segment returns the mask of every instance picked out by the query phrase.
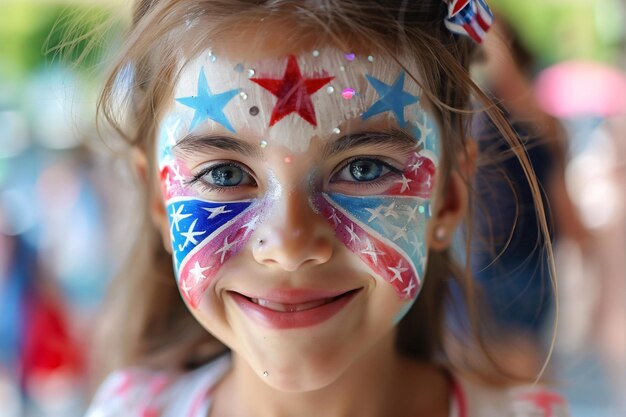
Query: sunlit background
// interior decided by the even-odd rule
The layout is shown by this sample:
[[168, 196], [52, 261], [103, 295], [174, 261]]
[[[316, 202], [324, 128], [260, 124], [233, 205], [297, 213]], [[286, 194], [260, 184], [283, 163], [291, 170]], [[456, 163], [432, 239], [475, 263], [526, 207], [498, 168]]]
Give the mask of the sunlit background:
[[[123, 161], [112, 156], [116, 146], [99, 137], [94, 123], [95, 103], [109, 57], [115, 53], [128, 13], [130, 1], [0, 0], [0, 416], [80, 416], [86, 404], [87, 349], [92, 325], [106, 286], [123, 258], [129, 243], [119, 225], [131, 222], [120, 190], [127, 187]], [[560, 325], [550, 375], [571, 403], [573, 417], [626, 417], [626, 172], [626, 74], [625, 9], [622, 0], [488, 0], [509, 24], [534, 58], [529, 73], [536, 99], [545, 112], [559, 118], [568, 130], [566, 184], [576, 210], [589, 235], [584, 244], [564, 239], [556, 247], [559, 275]]]

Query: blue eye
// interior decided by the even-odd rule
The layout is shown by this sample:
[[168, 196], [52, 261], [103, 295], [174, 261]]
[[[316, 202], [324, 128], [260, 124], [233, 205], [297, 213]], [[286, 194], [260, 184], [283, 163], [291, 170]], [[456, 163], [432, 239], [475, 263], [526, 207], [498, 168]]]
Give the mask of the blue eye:
[[207, 174], [205, 178], [210, 184], [223, 187], [231, 187], [240, 185], [246, 174], [241, 168], [235, 165], [223, 165], [211, 169]]
[[400, 171], [381, 160], [373, 158], [359, 157], [361, 158], [355, 158], [347, 162], [343, 166], [334, 176], [331, 182], [341, 182], [364, 183], [368, 183], [375, 182], [391, 172]]
[[352, 177], [357, 181], [362, 182], [367, 181], [371, 181], [375, 180], [380, 177], [383, 171], [384, 165], [379, 161], [374, 160], [370, 159], [360, 159], [352, 162], [348, 165], [349, 171]]
[[255, 181], [248, 171], [238, 164], [231, 162], [217, 164], [205, 168], [198, 173], [194, 175], [188, 183], [190, 185], [197, 184], [210, 190], [224, 190], [228, 188], [234, 188], [240, 186], [256, 185]]

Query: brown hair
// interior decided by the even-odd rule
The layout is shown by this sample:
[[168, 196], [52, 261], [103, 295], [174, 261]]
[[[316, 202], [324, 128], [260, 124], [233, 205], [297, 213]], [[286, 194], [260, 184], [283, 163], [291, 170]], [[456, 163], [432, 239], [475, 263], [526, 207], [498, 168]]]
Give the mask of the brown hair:
[[[180, 69], [180, 61], [190, 59], [213, 42], [242, 27], [258, 27], [259, 34], [276, 23], [292, 31], [289, 38], [307, 43], [313, 35], [318, 42], [331, 44], [346, 50], [348, 45], [366, 45], [394, 56], [408, 56], [413, 58], [421, 76], [419, 82], [414, 74], [406, 73], [418, 82], [432, 105], [432, 112], [439, 124], [442, 141], [441, 171], [445, 175], [458, 167], [458, 156], [467, 151], [470, 97], [478, 98], [521, 162], [535, 196], [539, 196], [539, 189], [522, 145], [506, 121], [469, 77], [468, 70], [476, 46], [470, 39], [451, 34], [443, 24], [447, 8], [441, 0], [422, 1], [324, 0], [139, 0], [136, 5], [127, 41], [105, 87], [99, 103], [99, 111], [131, 145], [153, 155], [157, 126]], [[226, 349], [195, 321], [180, 299], [173, 274], [170, 255], [164, 249], [157, 232], [146, 217], [144, 228], [127, 269], [112, 286], [106, 306], [105, 323], [98, 365], [103, 373], [117, 367], [140, 364], [164, 367], [186, 367], [195, 365]], [[444, 307], [449, 297], [449, 280], [455, 280], [464, 291], [473, 334], [478, 335], [477, 313], [468, 256], [465, 267], [458, 266], [449, 251], [431, 252], [421, 295], [399, 326], [398, 349], [405, 354], [418, 359], [432, 361], [445, 359]], [[126, 101], [119, 99], [119, 76], [131, 67], [133, 75]], [[548, 236], [541, 198], [536, 198], [535, 204], [540, 215], [542, 232]], [[471, 247], [471, 213], [467, 213], [466, 251]], [[472, 338], [473, 350], [487, 354], [480, 337]], [[181, 41], [184, 37], [186, 41], [185, 57], [181, 56]], [[130, 118], [123, 127], [121, 114]], [[156, 169], [150, 165], [148, 172], [155, 176]], [[146, 190], [146, 197], [158, 190]], [[469, 178], [465, 178], [467, 188], [471, 186]], [[151, 211], [145, 206], [145, 215]]]

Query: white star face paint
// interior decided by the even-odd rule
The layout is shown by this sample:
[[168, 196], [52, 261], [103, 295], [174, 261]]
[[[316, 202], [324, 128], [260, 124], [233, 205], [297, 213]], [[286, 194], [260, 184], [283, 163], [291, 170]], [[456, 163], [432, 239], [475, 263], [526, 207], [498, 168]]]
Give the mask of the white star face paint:
[[[366, 265], [374, 276], [390, 284], [400, 300], [409, 304], [415, 300], [421, 286], [427, 254], [425, 237], [439, 156], [439, 138], [435, 124], [420, 105], [420, 88], [399, 66], [384, 59], [369, 60], [367, 56], [345, 54], [333, 49], [324, 49], [314, 53], [255, 62], [235, 61], [211, 54], [202, 56], [187, 65], [175, 90], [174, 100], [161, 128], [159, 146], [159, 164], [163, 191], [170, 219], [170, 227], [176, 270], [181, 291], [190, 305], [196, 306], [223, 264], [244, 248], [255, 228], [271, 215], [273, 205], [283, 197], [284, 186], [272, 170], [290, 171], [287, 165], [297, 165], [296, 161], [319, 158], [317, 148], [310, 146], [314, 138], [325, 146], [359, 135], [343, 124], [356, 121], [390, 120], [396, 132], [381, 134], [381, 140], [390, 143], [389, 136], [400, 135], [414, 142], [412, 151], [406, 154], [401, 165], [387, 162], [375, 155], [353, 158], [340, 169], [323, 170], [314, 165], [308, 172], [317, 179], [301, 182], [327, 184], [320, 187], [308, 186], [298, 191], [307, 193], [313, 211], [326, 218], [339, 240]], [[219, 158], [191, 164], [177, 152], [181, 142], [201, 142], [214, 148], [225, 147], [246, 153], [266, 162], [260, 172], [248, 172], [238, 162]], [[291, 152], [282, 158], [282, 168], [267, 163], [267, 156], [280, 150]], [[263, 177], [268, 185], [262, 194], [253, 185], [253, 177]], [[243, 184], [248, 192], [240, 194], [230, 192]], [[234, 138], [247, 146], [233, 145], [227, 138]], [[185, 152], [192, 152], [195, 144]]]

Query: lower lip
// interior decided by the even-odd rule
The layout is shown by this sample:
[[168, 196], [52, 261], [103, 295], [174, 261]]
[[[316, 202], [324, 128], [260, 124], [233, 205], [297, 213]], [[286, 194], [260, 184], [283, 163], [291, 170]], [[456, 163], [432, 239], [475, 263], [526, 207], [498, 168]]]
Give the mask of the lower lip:
[[253, 320], [263, 326], [276, 329], [289, 329], [309, 327], [319, 324], [331, 318], [346, 306], [355, 296], [360, 291], [353, 291], [327, 304], [307, 310], [295, 312], [281, 312], [269, 309], [254, 303], [239, 293], [233, 292], [229, 293], [234, 300], [244, 312]]

